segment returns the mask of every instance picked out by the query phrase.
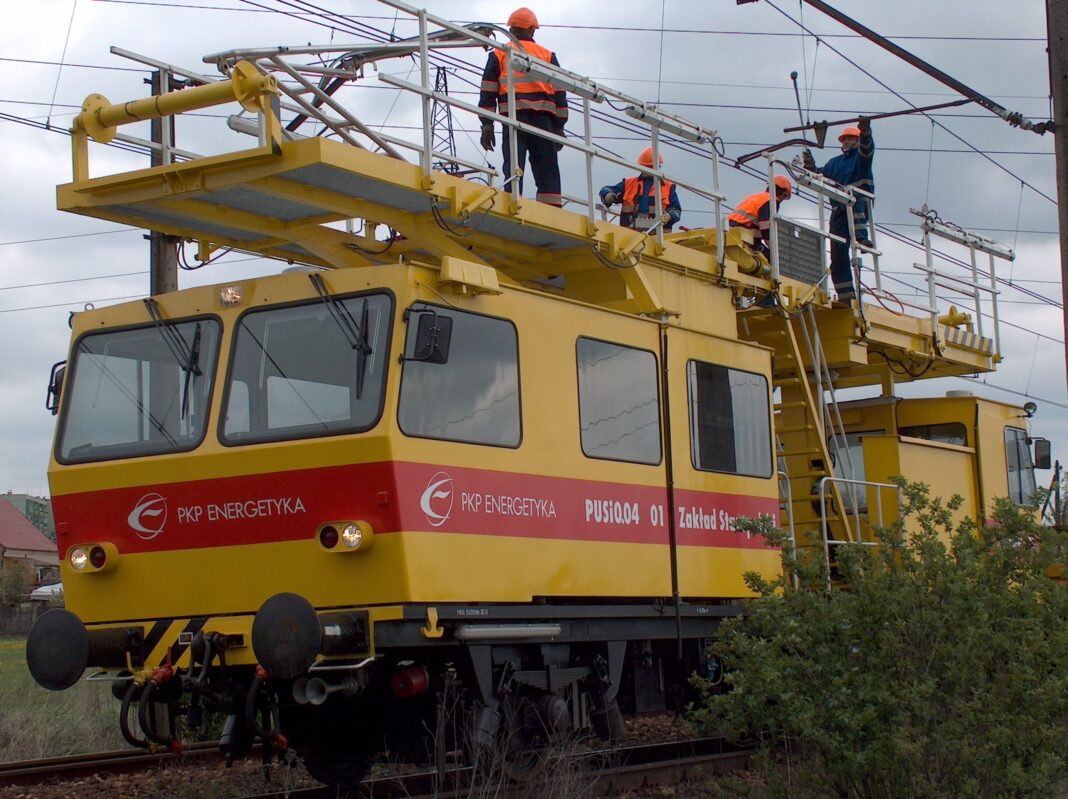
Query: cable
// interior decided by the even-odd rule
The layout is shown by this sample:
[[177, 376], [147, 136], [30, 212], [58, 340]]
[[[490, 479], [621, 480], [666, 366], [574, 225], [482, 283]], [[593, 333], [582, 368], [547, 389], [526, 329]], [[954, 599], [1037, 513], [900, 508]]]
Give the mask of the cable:
[[57, 61], [30, 59], [7, 57], [0, 57], [0, 62], [18, 63], [40, 65], [91, 69], [111, 71], [130, 72], [146, 73], [150, 70], [144, 67], [140, 68], [107, 66], [86, 64], [65, 63], [61, 61]]
[[973, 385], [977, 384], [981, 385], [1015, 395], [1037, 400], [1044, 403], [1068, 410], [1068, 405], [1060, 402], [990, 383], [985, 380], [980, 380], [976, 377], [972, 377], [953, 375], [952, 377], [965, 381]]
[[0, 291], [16, 290], [29, 288], [46, 287], [65, 284], [123, 277], [149, 274], [148, 270], [131, 272], [119, 273], [79, 278], [76, 278], [10, 286], [0, 286]]
[[5, 246], [56, 241], [76, 238], [80, 238], [136, 232], [138, 230], [131, 228], [126, 229], [67, 235], [46, 237], [33, 239], [0, 242], [0, 246]]
[[60, 81], [71, 32], [72, 28], [78, 0], [73, 0], [72, 8], [61, 56], [60, 63], [54, 88], [47, 120], [46, 125], [50, 127], [51, 117], [51, 110], [54, 104]]
[[[205, 10], [246, 13], [269, 13], [269, 11], [183, 2], [164, 2], [160, 0], [96, 0], [96, 2], [124, 5], [137, 5], [181, 9]], [[893, 35], [885, 37], [894, 40], [955, 41], [1045, 43], [1047, 39], [1038, 37], [949, 36], [916, 35]], [[688, 28], [684, 29], [665, 29], [666, 32], [675, 33], [745, 36], [796, 37], [804, 35], [790, 32]], [[540, 28], [638, 32], [647, 33], [660, 30], [643, 27], [567, 24], [541, 24]], [[822, 35], [821, 38], [862, 39], [858, 34], [837, 33]], [[392, 21], [395, 17], [387, 15], [360, 14], [358, 18]], [[486, 20], [457, 20], [458, 24], [487, 21]], [[347, 19], [349, 15], [337, 14]]]
[[[286, 6], [299, 11], [283, 11], [276, 9], [264, 9], [269, 11], [297, 18], [334, 30], [339, 27], [350, 32], [357, 32], [380, 41], [389, 39], [387, 35], [371, 26], [361, 23], [353, 23], [345, 18], [309, 3], [298, 4], [285, 1]], [[645, 131], [635, 125], [622, 125], [601, 112], [596, 116], [597, 122], [610, 124], [619, 129], [637, 134], [636, 138], [644, 138]], [[435, 53], [436, 60], [442, 60], [456, 64], [467, 72], [477, 72], [471, 65], [454, 58], [444, 58]], [[674, 142], [685, 150], [706, 159], [711, 157], [699, 148], [686, 147], [684, 143]], [[264, 10], [263, 4], [244, 1], [248, 4]], [[314, 19], [308, 19], [309, 16], [331, 20], [327, 22]], [[963, 142], [970, 147], [970, 152], [979, 152], [967, 142]], [[900, 238], [911, 246], [916, 247], [916, 243]], [[764, 176], [749, 172], [761, 180]], [[900, 97], [900, 95], [886, 87], [888, 91]]]
[[[1055, 205], [1056, 200], [1024, 180], [994, 159], [984, 153], [962, 137], [944, 125], [936, 122], [936, 124], [952, 136], [975, 151], [1000, 169], [1023, 183], [1029, 188]], [[832, 45], [828, 44], [828, 47], [855, 68], [892, 93], [911, 107], [917, 107], [905, 97], [877, 78], [871, 73]], [[810, 31], [777, 6], [772, 0], [768, 0], [768, 5], [809, 33]], [[930, 119], [933, 115], [923, 114]]]

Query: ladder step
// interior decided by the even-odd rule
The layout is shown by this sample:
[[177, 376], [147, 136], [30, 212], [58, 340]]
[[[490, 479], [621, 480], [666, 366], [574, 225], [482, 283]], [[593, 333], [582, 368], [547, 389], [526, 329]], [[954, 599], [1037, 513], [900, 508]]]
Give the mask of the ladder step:
[[798, 400], [796, 401], [789, 401], [775, 404], [773, 409], [778, 410], [797, 408], [803, 408], [807, 407], [807, 403], [803, 401]]
[[817, 429], [815, 425], [811, 424], [800, 425], [787, 427], [778, 427], [775, 432], [778, 434], [784, 434], [807, 431], [816, 431]]

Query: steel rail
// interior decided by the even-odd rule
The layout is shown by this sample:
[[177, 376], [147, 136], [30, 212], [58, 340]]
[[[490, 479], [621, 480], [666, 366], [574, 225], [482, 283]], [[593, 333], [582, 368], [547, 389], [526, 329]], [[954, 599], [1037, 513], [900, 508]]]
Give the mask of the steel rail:
[[[754, 750], [729, 746], [721, 737], [576, 752], [563, 755], [555, 769], [550, 765], [544, 776], [520, 783], [509, 782], [502, 774], [493, 775], [502, 783], [494, 786], [493, 794], [500, 799], [526, 799], [539, 788], [552, 786], [554, 774], [562, 773], [568, 785], [582, 785], [582, 795], [603, 795], [653, 784], [673, 784], [702, 776], [747, 768]], [[468, 767], [440, 772], [426, 771], [408, 775], [365, 780], [358, 788], [344, 795], [356, 799], [460, 799], [471, 795], [473, 770]], [[246, 797], [241, 799], [336, 799], [339, 795], [337, 788], [322, 786], [302, 789], [289, 789]]]
[[70, 781], [104, 773], [118, 774], [135, 772], [170, 764], [186, 764], [193, 760], [199, 761], [224, 758], [216, 741], [186, 744], [181, 754], [164, 751], [153, 753], [138, 749], [123, 750], [0, 763], [0, 786], [15, 785], [33, 785], [53, 780]]

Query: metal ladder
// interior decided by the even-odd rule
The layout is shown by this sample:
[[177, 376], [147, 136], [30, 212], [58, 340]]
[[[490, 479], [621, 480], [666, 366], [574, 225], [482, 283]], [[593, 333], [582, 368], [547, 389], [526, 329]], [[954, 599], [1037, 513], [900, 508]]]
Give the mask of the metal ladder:
[[[796, 526], [819, 530], [820, 539], [817, 543], [826, 550], [832, 528], [841, 529], [845, 541], [860, 541], [862, 537], [858, 504], [854, 489], [843, 493], [835, 480], [834, 465], [840, 462], [847, 477], [853, 478], [857, 471], [847, 444], [831, 371], [824, 352], [812, 308], [808, 305], [799, 313], [782, 316], [783, 334], [788, 345], [779, 355], [777, 370], [793, 373], [775, 379], [782, 395], [776, 405], [779, 466], [785, 471], [790, 490], [787, 499]], [[821, 502], [820, 493], [812, 494], [816, 487], [828, 489], [831, 503]], [[817, 508], [817, 504], [826, 509], [826, 519]]]

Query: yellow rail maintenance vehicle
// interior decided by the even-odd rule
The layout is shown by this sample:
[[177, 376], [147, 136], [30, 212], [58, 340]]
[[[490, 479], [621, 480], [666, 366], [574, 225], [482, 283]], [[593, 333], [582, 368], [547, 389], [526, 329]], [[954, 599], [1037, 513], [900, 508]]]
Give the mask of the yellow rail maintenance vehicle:
[[[378, 754], [420, 762], [435, 752], [501, 743], [513, 777], [537, 769], [541, 746], [570, 729], [589, 726], [608, 740], [623, 734], [622, 712], [663, 708], [696, 670], [715, 682], [722, 675], [707, 646], [722, 618], [739, 613], [748, 595], [744, 572], [776, 573], [780, 553], [733, 528], [735, 517], [767, 515], [831, 549], [836, 541], [867, 539], [898, 510], [886, 479], [938, 467], [948, 491], [965, 495], [978, 518], [996, 495], [1027, 499], [1034, 477], [1020, 410], [972, 397], [894, 400], [894, 381], [993, 370], [997, 342], [957, 314], [897, 314], [863, 304], [832, 306], [818, 267], [826, 234], [777, 219], [776, 238], [815, 245], [807, 258], [773, 241], [771, 262], [756, 254], [747, 231], [720, 227], [716, 134], [553, 66], [523, 62], [521, 52], [504, 45], [514, 67], [543, 70], [581, 101], [587, 136], [560, 140], [585, 158], [587, 192], [562, 209], [522, 199], [517, 182], [494, 189], [491, 171], [435, 151], [429, 124], [432, 103], [475, 109], [432, 88], [428, 65], [443, 48], [502, 46], [489, 25], [460, 26], [392, 2], [421, 19], [421, 37], [384, 46], [283, 48], [212, 55], [227, 80], [181, 72], [192, 88], [126, 104], [91, 95], [73, 128], [74, 182], [58, 187], [59, 208], [196, 241], [202, 261], [224, 247], [290, 262], [283, 274], [176, 291], [75, 315], [68, 366], [54, 371], [51, 389], [59, 421], [49, 471], [67, 607], [41, 616], [26, 645], [31, 672], [45, 688], [63, 690], [83, 677], [113, 680], [124, 735], [132, 745], [180, 747], [177, 719], [197, 730], [206, 712], [227, 715], [223, 745], [239, 756], [258, 738], [268, 749], [294, 747], [323, 782], [355, 785]], [[610, 95], [658, 149], [674, 141], [705, 150], [713, 186], [678, 183], [715, 204], [716, 227], [671, 233], [620, 227], [598, 213], [591, 178], [594, 158], [634, 168], [592, 144], [590, 107]], [[234, 102], [259, 118], [232, 117], [230, 127], [259, 136], [257, 147], [208, 157], [168, 153], [162, 166], [92, 177], [88, 143], [112, 141], [121, 124]], [[419, 95], [424, 111], [423, 141], [415, 144], [376, 134], [333, 99], [331, 80], [352, 80], [364, 63], [413, 53], [424, 67], [419, 85], [382, 73], [379, 79]], [[837, 404], [835, 387], [882, 384], [881, 399]], [[337, 137], [300, 137], [282, 116], [320, 123]], [[515, 134], [521, 121], [483, 112]], [[963, 245], [995, 252], [989, 241], [968, 239]], [[834, 190], [808, 175], [814, 194]]]

